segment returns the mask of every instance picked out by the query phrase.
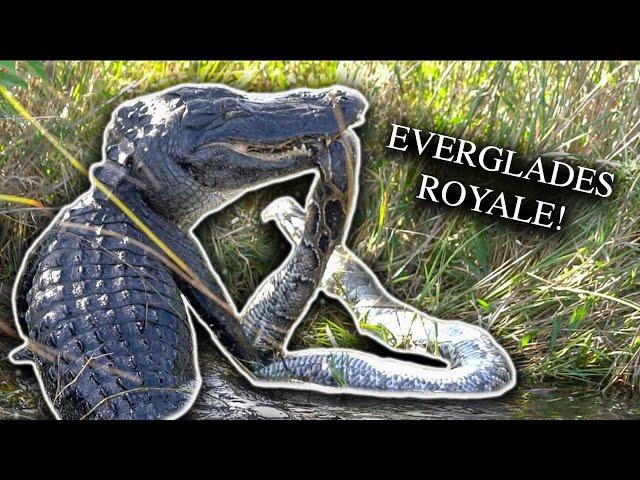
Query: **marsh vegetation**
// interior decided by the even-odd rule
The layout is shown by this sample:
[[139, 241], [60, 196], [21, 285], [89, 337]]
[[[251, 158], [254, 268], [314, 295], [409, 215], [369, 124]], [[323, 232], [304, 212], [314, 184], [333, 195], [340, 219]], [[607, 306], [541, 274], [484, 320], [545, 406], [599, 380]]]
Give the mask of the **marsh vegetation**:
[[[444, 319], [459, 319], [488, 328], [513, 357], [523, 383], [553, 382], [628, 393], [640, 391], [640, 191], [637, 184], [640, 171], [640, 64], [629, 62], [39, 62], [0, 62], [0, 84], [85, 166], [100, 160], [102, 132], [112, 110], [122, 100], [182, 82], [220, 82], [246, 90], [273, 91], [303, 86], [317, 87], [341, 83], [361, 90], [372, 104], [365, 125], [359, 130], [363, 147], [360, 199], [348, 243], [396, 297]], [[419, 125], [455, 137], [515, 150], [525, 155], [552, 154], [547, 157], [616, 173], [612, 196], [596, 201], [569, 200], [562, 230], [549, 232], [508, 224], [470, 212], [415, 200], [421, 174], [432, 167], [424, 160], [405, 157], [385, 149], [391, 122]], [[0, 97], [0, 325], [5, 336], [14, 335], [10, 301], [11, 287], [26, 249], [48, 223], [52, 214], [89, 187], [87, 177], [75, 170], [56, 147]], [[304, 179], [251, 194], [201, 224], [197, 231], [215, 266], [239, 306], [286, 255], [288, 248], [273, 226], [260, 224], [260, 210], [283, 192], [303, 198], [307, 184]], [[362, 346], [348, 317], [337, 304], [326, 300], [315, 305], [293, 341], [300, 346]]]

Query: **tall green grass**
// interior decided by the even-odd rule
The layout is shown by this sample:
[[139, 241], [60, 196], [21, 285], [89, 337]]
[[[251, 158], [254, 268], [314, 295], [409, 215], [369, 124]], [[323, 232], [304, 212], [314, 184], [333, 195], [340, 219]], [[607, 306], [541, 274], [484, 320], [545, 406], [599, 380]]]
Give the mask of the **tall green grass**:
[[[640, 389], [640, 243], [639, 194], [640, 64], [625, 62], [264, 62], [53, 62], [42, 65], [23, 62], [0, 62], [0, 82], [10, 85], [13, 95], [87, 165], [99, 160], [102, 132], [111, 111], [122, 100], [182, 82], [220, 82], [253, 91], [273, 91], [302, 86], [316, 87], [340, 83], [360, 89], [370, 101], [371, 109], [360, 133], [363, 140], [363, 165], [358, 209], [349, 239], [350, 247], [371, 266], [386, 286], [398, 297], [442, 318], [460, 319], [488, 328], [512, 355], [524, 380], [531, 382], [556, 379], [582, 383], [601, 388]], [[386, 150], [390, 122], [402, 120], [412, 125], [471, 140], [511, 148], [523, 154], [571, 154], [579, 164], [604, 167], [617, 175], [613, 197], [599, 202], [573, 202], [564, 229], [553, 234], [517, 228], [460, 210], [444, 209], [415, 199], [417, 180], [426, 165]], [[274, 187], [249, 195], [203, 224], [197, 232], [234, 298], [241, 304], [287, 253], [275, 228], [259, 224], [259, 210], [284, 190]], [[89, 184], [63, 158], [7, 105], [0, 103], [0, 193], [39, 201], [53, 211], [85, 190]], [[49, 220], [41, 208], [0, 201], [0, 318], [10, 326], [9, 291], [25, 250]], [[360, 345], [347, 315], [333, 302], [316, 306], [293, 340], [296, 346]], [[291, 183], [285, 190], [304, 197], [305, 181]]]

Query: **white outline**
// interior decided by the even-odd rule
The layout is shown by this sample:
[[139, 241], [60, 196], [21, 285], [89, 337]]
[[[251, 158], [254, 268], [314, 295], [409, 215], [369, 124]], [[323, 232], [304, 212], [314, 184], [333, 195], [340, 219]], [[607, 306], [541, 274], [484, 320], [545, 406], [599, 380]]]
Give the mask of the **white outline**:
[[[378, 393], [365, 389], [330, 387], [332, 393], [337, 389], [342, 391], [335, 393], [349, 393], [356, 392], [355, 395], [364, 396], [400, 398], [431, 399], [450, 399], [491, 398], [500, 397], [515, 386], [517, 382], [517, 372], [511, 358], [504, 349], [486, 329], [460, 320], [447, 320], [434, 317], [392, 296], [371, 269], [343, 243], [340, 245], [346, 254], [350, 255], [355, 262], [369, 275], [375, 286], [381, 290], [398, 306], [414, 313], [420, 317], [425, 316], [435, 323], [445, 323], [449, 325], [459, 325], [466, 329], [471, 329], [489, 337], [493, 346], [506, 361], [511, 380], [500, 389], [488, 392], [465, 393], [435, 392], [424, 391], [420, 392], [396, 392], [382, 391]], [[359, 334], [370, 338], [392, 351], [402, 354], [406, 354], [408, 350], [388, 345], [383, 342], [371, 332], [362, 329], [355, 315], [351, 314], [350, 307], [343, 297], [334, 293], [323, 287], [319, 286], [316, 291], [323, 291], [326, 295], [339, 301], [349, 313]], [[433, 370], [451, 370], [449, 361], [438, 356], [425, 352], [409, 352], [431, 359], [446, 362], [446, 367], [434, 367]], [[305, 315], [301, 316], [291, 327], [284, 343], [286, 353], [290, 352], [286, 347], [298, 324], [303, 320]], [[295, 247], [296, 243], [274, 217], [274, 222], [285, 238]], [[299, 205], [293, 197], [283, 196], [275, 199], [272, 203], [281, 200], [290, 200]], [[355, 350], [360, 354], [373, 358], [381, 358], [365, 351]], [[411, 364], [424, 369], [424, 365], [403, 359], [404, 363]], [[326, 351], [326, 349], [304, 349], [303, 352]], [[313, 299], [317, 298], [317, 292]]]
[[[510, 358], [502, 347], [490, 335], [492, 342], [508, 361], [512, 375], [511, 383], [498, 391], [462, 394], [374, 391], [354, 388], [332, 387], [304, 382], [296, 383], [258, 380], [236, 359], [223, 346], [210, 328], [182, 294], [193, 343], [193, 365], [197, 384], [185, 406], [163, 419], [177, 419], [190, 410], [202, 386], [202, 379], [198, 359], [197, 339], [192, 314], [204, 326], [216, 346], [244, 378], [257, 388], [313, 391], [336, 395], [345, 394], [385, 398], [409, 398], [430, 399], [443, 398], [458, 399], [499, 397], [516, 384], [516, 371]], [[109, 163], [106, 154], [107, 134], [121, 108], [183, 87], [206, 88], [222, 88], [241, 95], [254, 94], [218, 83], [183, 83], [159, 91], [136, 97], [120, 104], [115, 108], [103, 133], [102, 160], [89, 168], [90, 188], [72, 202], [64, 206], [27, 250], [17, 274], [12, 291], [12, 308], [18, 333], [25, 342], [8, 353], [10, 361], [15, 365], [32, 365], [44, 398], [56, 419], [60, 417], [44, 387], [40, 372], [34, 361], [26, 359], [16, 359], [15, 354], [26, 347], [29, 337], [24, 333], [18, 320], [17, 295], [28, 260], [43, 238], [65, 212], [87, 196], [93, 195], [96, 188], [93, 181], [94, 169]], [[320, 176], [314, 167], [296, 173], [260, 183], [239, 192], [199, 217], [187, 232], [194, 241], [206, 265], [220, 286], [224, 297], [237, 315], [241, 315], [220, 277], [213, 267], [209, 258], [194, 232], [198, 225], [208, 216], [223, 209], [246, 194], [273, 184], [281, 183], [313, 172], [314, 178], [305, 202], [311, 198], [314, 187]], [[369, 104], [361, 93], [351, 88], [337, 84], [331, 87], [322, 89], [299, 88], [280, 92], [258, 94], [264, 98], [273, 99], [299, 91], [312, 92], [330, 91], [336, 88], [347, 91], [361, 100], [365, 106], [359, 118], [348, 127], [356, 144], [357, 165], [360, 166], [360, 139], [351, 129], [362, 125]], [[289, 329], [282, 348], [285, 355], [289, 352], [287, 345], [296, 328], [304, 318], [321, 290], [346, 305], [344, 301], [319, 287], [307, 302], [298, 318]], [[285, 266], [294, 252], [293, 248], [281, 265], [264, 280], [245, 304], [249, 305], [266, 280]], [[346, 248], [344, 243], [350, 228], [356, 202], [349, 210], [341, 244]], [[358, 199], [359, 187], [359, 167], [354, 173], [354, 198]], [[377, 286], [386, 291], [380, 281], [366, 265], [360, 261], [370, 274]], [[355, 317], [354, 322], [359, 333], [379, 341], [371, 333], [361, 330]], [[462, 322], [457, 322], [474, 329], [487, 333], [484, 329]], [[369, 353], [355, 350], [360, 354], [374, 358], [381, 358]], [[421, 314], [417, 309], [396, 299], [402, 305]], [[278, 227], [291, 244], [295, 244], [278, 224]], [[387, 348], [400, 352], [407, 351], [384, 344]], [[418, 363], [406, 361], [406, 363], [424, 367]], [[306, 349], [305, 352], [312, 352], [319, 349]], [[437, 319], [444, 322], [456, 322], [452, 321]]]

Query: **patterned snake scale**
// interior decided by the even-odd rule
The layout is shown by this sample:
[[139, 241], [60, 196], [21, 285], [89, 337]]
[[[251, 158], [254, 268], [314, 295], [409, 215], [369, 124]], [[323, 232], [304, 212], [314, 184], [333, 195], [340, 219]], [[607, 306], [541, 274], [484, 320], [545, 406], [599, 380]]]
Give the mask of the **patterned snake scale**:
[[[299, 89], [281, 93], [255, 94], [211, 84], [186, 84], [128, 101], [116, 108], [104, 133], [103, 160], [90, 168], [91, 188], [62, 210], [28, 251], [14, 287], [13, 306], [17, 326], [25, 343], [11, 353], [13, 362], [34, 367], [45, 399], [56, 419], [175, 419], [189, 409], [201, 385], [191, 314], [208, 329], [215, 344], [248, 380], [258, 386], [384, 396], [467, 398], [500, 395], [515, 385], [515, 371], [508, 356], [486, 331], [462, 322], [438, 320], [392, 298], [366, 266], [345, 245], [357, 194], [361, 143], [352, 129], [362, 124], [367, 103], [357, 91], [343, 87], [319, 90]], [[315, 176], [304, 208], [288, 197], [280, 198], [263, 210], [263, 220], [275, 220], [293, 246], [284, 263], [263, 281], [241, 311], [237, 309], [192, 231], [203, 217], [224, 207], [249, 191], [306, 174]], [[395, 351], [409, 351], [445, 361], [446, 369], [345, 349], [286, 350], [288, 339], [320, 290], [340, 300], [353, 316], [360, 331]]]

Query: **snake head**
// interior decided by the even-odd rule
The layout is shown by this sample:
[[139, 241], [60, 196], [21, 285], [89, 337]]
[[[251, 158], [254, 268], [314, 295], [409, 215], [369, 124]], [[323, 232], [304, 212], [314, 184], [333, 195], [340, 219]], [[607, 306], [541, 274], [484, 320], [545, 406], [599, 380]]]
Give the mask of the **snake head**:
[[299, 243], [303, 232], [305, 220], [305, 211], [295, 199], [289, 196], [279, 197], [274, 200], [261, 211], [261, 219], [264, 224], [273, 220], [286, 237], [294, 243]]

